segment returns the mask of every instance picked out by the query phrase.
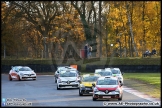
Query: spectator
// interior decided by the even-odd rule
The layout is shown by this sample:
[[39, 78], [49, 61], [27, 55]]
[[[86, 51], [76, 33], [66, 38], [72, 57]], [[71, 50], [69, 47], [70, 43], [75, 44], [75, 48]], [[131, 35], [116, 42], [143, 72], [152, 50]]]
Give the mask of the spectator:
[[150, 55], [150, 51], [148, 50], [146, 50], [144, 54], [143, 53], [144, 57], [146, 57]]
[[91, 56], [92, 50], [92, 48], [89, 44], [88, 47], [88, 57], [93, 57]]
[[152, 55], [156, 54], [156, 52], [155, 47], [152, 51]]
[[84, 48], [85, 50], [85, 58], [87, 58], [88, 50], [88, 44], [86, 44]]

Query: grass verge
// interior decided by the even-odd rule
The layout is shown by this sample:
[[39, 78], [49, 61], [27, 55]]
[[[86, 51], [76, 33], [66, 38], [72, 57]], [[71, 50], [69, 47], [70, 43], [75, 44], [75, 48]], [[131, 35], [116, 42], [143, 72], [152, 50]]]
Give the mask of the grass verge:
[[161, 99], [161, 74], [159, 73], [126, 73], [123, 75], [124, 79], [124, 85], [128, 87], [130, 87], [146, 94], [151, 96], [152, 97], [156, 98]]

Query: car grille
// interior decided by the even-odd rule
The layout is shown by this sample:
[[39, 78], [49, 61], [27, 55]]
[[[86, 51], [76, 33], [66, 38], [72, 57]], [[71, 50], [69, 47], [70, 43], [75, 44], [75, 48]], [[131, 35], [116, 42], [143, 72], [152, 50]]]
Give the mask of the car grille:
[[21, 77], [24, 78], [37, 78], [35, 76], [33, 77]]
[[59, 85], [59, 87], [66, 87], [70, 86], [74, 87], [78, 87], [78, 84], [74, 84], [70, 85]]
[[92, 89], [92, 87], [86, 87], [84, 88]]
[[35, 74], [25, 74], [23, 75], [27, 75], [30, 76]]
[[107, 90], [98, 90], [101, 91], [107, 94], [110, 92], [115, 91], [113, 90], [108, 90], [108, 93]]
[[71, 83], [76, 81], [61, 81], [64, 83]]

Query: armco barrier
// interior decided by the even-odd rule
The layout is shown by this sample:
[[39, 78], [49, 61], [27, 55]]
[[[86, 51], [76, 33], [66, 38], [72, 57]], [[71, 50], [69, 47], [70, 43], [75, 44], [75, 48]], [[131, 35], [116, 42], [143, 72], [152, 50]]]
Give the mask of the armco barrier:
[[[82, 70], [82, 71], [87, 72], [94, 72], [96, 68], [97, 69], [102, 69], [110, 67], [119, 68], [121, 68], [119, 69], [123, 72], [161, 72], [161, 65], [110, 65], [112, 66], [104, 65], [86, 65], [86, 66], [85, 70]], [[32, 64], [28, 64], [30, 65], [25, 65], [30, 67], [36, 72], [55, 72], [57, 68], [57, 65], [46, 65]], [[1, 65], [1, 72], [4, 73], [4, 72], [7, 73], [10, 71], [11, 67], [11, 66], [15, 66], [17, 65]], [[78, 70], [81, 71], [81, 70], [81, 66], [79, 64], [78, 66]], [[59, 66], [61, 66], [60, 64]], [[64, 66], [63, 64], [62, 66]]]

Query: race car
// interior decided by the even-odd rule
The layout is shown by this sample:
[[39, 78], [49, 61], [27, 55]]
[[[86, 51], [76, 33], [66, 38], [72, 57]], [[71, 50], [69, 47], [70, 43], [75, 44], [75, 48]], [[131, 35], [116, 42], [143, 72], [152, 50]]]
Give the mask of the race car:
[[112, 76], [112, 73], [110, 69], [95, 69], [95, 74], [100, 74], [102, 76]]
[[64, 70], [66, 71], [61, 71], [58, 76], [57, 83], [57, 90], [61, 89], [62, 88], [79, 88], [80, 81], [80, 77], [76, 70]]
[[112, 76], [118, 77], [119, 80], [123, 83], [124, 83], [123, 80], [123, 72], [122, 74], [119, 68], [105, 68], [105, 70], [111, 70], [112, 72]]
[[92, 94], [93, 93], [92, 84], [93, 83], [95, 83], [100, 76], [99, 74], [89, 75], [91, 74], [86, 74], [82, 76], [81, 82], [79, 88], [79, 96], [82, 96], [84, 94]]
[[72, 70], [77, 71], [78, 74], [80, 74], [78, 70], [77, 69], [70, 66], [60, 66], [58, 67], [57, 68], [57, 69], [54, 75], [55, 83], [57, 83], [58, 76], [61, 71]]
[[92, 84], [94, 88], [93, 89], [93, 93], [92, 100], [94, 101], [98, 99], [109, 99], [113, 98], [115, 99], [122, 100], [123, 93], [123, 89], [121, 81], [119, 81], [117, 77], [99, 77], [95, 85], [94, 83]]
[[36, 76], [37, 78], [35, 71], [34, 73], [34, 69], [33, 71], [30, 67], [26, 66], [12, 66], [10, 71], [9, 72], [9, 80], [12, 81], [14, 79], [16, 79], [20, 81], [21, 80], [31, 79], [36, 80]]
[[66, 70], [68, 70], [66, 69], [70, 66], [60, 66], [58, 67], [57, 68], [57, 69], [55, 73], [54, 74], [55, 83], [57, 83], [57, 79], [60, 72]]

